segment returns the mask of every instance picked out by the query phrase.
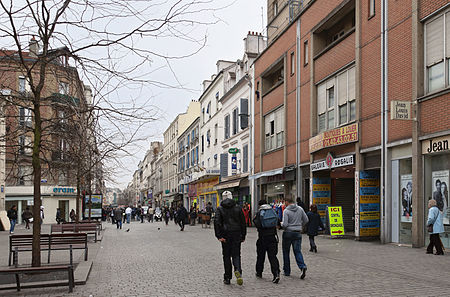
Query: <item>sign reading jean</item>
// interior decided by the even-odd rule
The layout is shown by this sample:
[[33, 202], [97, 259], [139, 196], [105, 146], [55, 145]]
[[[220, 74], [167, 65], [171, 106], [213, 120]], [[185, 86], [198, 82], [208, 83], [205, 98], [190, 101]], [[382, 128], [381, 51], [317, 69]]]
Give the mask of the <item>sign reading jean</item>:
[[359, 233], [361, 237], [368, 236], [379, 236], [380, 232], [380, 176], [379, 171], [361, 171], [359, 175], [359, 183], [360, 199], [359, 203], [360, 209], [359, 224]]

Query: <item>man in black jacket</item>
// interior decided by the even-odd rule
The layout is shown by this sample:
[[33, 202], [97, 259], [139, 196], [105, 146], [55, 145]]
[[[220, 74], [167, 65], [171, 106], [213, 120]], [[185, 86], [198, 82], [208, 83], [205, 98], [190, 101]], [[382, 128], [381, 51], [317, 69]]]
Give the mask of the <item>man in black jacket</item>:
[[[246, 229], [245, 219], [241, 208], [237, 206], [234, 200], [227, 198], [222, 201], [221, 206], [217, 207], [216, 216], [214, 222], [215, 235], [222, 245], [222, 250], [225, 274], [224, 272], [224, 284], [229, 284], [232, 277], [232, 261], [234, 268], [234, 272], [237, 279], [237, 285], [243, 285], [240, 253], [241, 243], [245, 241]], [[223, 195], [223, 198], [232, 196], [230, 192], [226, 191]]]
[[17, 221], [18, 215], [17, 217], [17, 212], [16, 205], [13, 205], [9, 211], [8, 209], [7, 216], [10, 221], [10, 234], [12, 234], [14, 233], [14, 229]]
[[272, 207], [268, 204], [266, 200], [263, 199], [258, 202], [259, 209], [255, 216], [253, 220], [258, 232], [258, 238], [256, 244], [257, 252], [256, 273], [256, 277], [262, 278], [262, 274], [264, 267], [265, 255], [267, 251], [267, 253], [271, 268], [271, 271], [273, 275], [272, 283], [278, 283], [280, 279], [280, 273], [279, 262], [277, 258], [278, 248], [278, 242], [277, 229], [276, 229], [279, 224], [279, 221], [276, 226], [264, 228], [261, 221], [261, 211], [273, 211], [275, 217], [277, 216], [275, 212]]
[[187, 217], [188, 213], [187, 214], [187, 210], [181, 203], [177, 211], [176, 215], [176, 219], [181, 229], [180, 230], [180, 231], [184, 231], [185, 223], [185, 221]]

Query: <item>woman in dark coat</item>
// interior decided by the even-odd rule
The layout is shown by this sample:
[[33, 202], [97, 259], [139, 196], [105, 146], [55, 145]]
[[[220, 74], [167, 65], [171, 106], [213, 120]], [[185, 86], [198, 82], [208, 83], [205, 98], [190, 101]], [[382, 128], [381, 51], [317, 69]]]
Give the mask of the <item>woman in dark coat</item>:
[[321, 219], [319, 214], [317, 212], [317, 207], [314, 203], [310, 206], [310, 210], [307, 214], [309, 221], [308, 225], [307, 226], [307, 233], [309, 237], [310, 243], [310, 252], [314, 252], [317, 253], [317, 247], [314, 240], [314, 237], [318, 235], [319, 227], [323, 230], [324, 226]]

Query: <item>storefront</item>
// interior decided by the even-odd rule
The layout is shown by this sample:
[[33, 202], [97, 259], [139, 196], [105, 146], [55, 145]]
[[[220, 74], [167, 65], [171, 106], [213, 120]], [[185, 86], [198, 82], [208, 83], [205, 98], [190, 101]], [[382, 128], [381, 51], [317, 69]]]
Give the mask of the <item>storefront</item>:
[[215, 210], [219, 204], [220, 206], [220, 198], [217, 191], [213, 188], [219, 183], [219, 177], [213, 177], [211, 178], [204, 179], [196, 183], [197, 185], [197, 199], [196, 204], [197, 208], [201, 210], [206, 207], [206, 205], [210, 202]]
[[[450, 166], [450, 135], [428, 139], [422, 141], [422, 152], [424, 164], [424, 177], [423, 175], [424, 185], [425, 221], [426, 223], [428, 212], [428, 200], [433, 199], [437, 201], [437, 205], [443, 216], [445, 233], [441, 234], [441, 239], [445, 247], [446, 248], [450, 248], [450, 211], [449, 204]], [[426, 244], [428, 244], [429, 237], [426, 231]]]
[[[77, 192], [76, 187], [64, 186], [63, 187], [57, 186], [41, 186], [41, 192], [42, 206], [44, 206], [44, 211], [45, 217], [43, 223], [46, 224], [52, 224], [56, 222], [56, 212], [58, 207], [61, 212], [61, 217], [67, 221], [70, 221], [69, 215], [71, 210], [76, 208], [76, 200]], [[6, 187], [6, 208], [9, 209], [12, 205], [16, 205], [18, 210], [19, 223], [21, 223], [21, 213], [28, 207], [33, 211], [33, 203], [34, 199], [33, 195], [34, 191], [32, 186], [15, 186], [13, 187]]]
[[249, 189], [248, 174], [243, 174], [241, 175], [237, 175], [225, 178], [223, 178], [221, 182], [213, 188], [218, 191], [219, 197], [221, 197], [223, 192], [228, 191], [232, 193], [233, 198], [237, 204], [242, 206], [245, 203], [251, 203], [251, 198], [249, 193]]

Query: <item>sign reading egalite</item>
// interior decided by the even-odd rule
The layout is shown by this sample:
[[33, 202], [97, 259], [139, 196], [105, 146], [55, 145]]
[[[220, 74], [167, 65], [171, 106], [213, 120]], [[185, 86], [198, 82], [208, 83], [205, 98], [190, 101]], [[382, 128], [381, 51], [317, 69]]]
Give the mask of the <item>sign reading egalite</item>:
[[342, 213], [342, 207], [338, 206], [330, 206], [332, 207], [328, 207], [328, 218], [330, 234], [332, 236], [343, 236], [344, 234], [344, 227]]
[[391, 101], [391, 120], [410, 120], [412, 119], [411, 112], [411, 102], [409, 101]]

